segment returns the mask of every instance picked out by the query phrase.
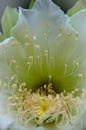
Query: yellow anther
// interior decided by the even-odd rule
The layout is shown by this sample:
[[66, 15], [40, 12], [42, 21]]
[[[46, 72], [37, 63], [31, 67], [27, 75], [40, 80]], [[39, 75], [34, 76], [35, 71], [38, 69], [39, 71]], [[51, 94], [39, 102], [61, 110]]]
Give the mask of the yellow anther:
[[25, 46], [30, 46], [30, 43], [25, 43]]
[[59, 32], [62, 32], [62, 28], [59, 28]]
[[83, 77], [83, 74], [78, 74], [79, 77]]
[[33, 39], [36, 40], [37, 39], [36, 36], [33, 36]]
[[66, 35], [69, 36], [69, 37], [73, 35], [72, 34], [71, 32]]

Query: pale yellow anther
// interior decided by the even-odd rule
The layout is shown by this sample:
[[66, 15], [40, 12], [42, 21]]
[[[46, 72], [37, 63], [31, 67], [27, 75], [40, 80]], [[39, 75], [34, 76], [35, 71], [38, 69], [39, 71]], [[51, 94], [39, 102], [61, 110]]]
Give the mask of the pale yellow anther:
[[49, 79], [53, 78], [52, 77], [52, 75], [49, 75]]
[[47, 36], [46, 32], [45, 34], [44, 32], [44, 36]]
[[45, 55], [48, 55], [48, 50], [45, 50]]
[[52, 76], [53, 75], [49, 75], [49, 84], [50, 84]]
[[72, 36], [72, 33], [70, 32], [66, 35], [70, 37]]
[[79, 77], [83, 77], [83, 74], [78, 74]]
[[24, 91], [20, 88], [17, 90], [20, 92]]
[[75, 40], [77, 41], [79, 36], [78, 32], [75, 36]]
[[0, 84], [1, 86], [2, 82], [0, 79]]
[[22, 86], [26, 86], [26, 83], [25, 82], [21, 84]]
[[75, 64], [78, 66], [81, 64], [78, 62]]
[[46, 23], [47, 28], [50, 29], [50, 27], [49, 23]]
[[29, 35], [27, 34], [26, 33], [25, 38], [29, 38]]
[[17, 87], [17, 84], [14, 83], [14, 85], [13, 83], [11, 87], [14, 89], [18, 88]]
[[57, 36], [57, 37], [61, 37], [62, 35], [60, 32]]
[[28, 65], [32, 64], [30, 63], [32, 62], [27, 62]]
[[32, 59], [33, 59], [33, 56], [30, 56], [27, 58]]
[[25, 46], [30, 46], [30, 43], [27, 43], [26, 41]]
[[33, 36], [33, 39], [36, 40], [38, 38], [35, 36]]
[[45, 50], [45, 53], [48, 53], [48, 50]]
[[62, 28], [59, 28], [59, 32], [62, 32]]
[[16, 65], [16, 69], [19, 69], [19, 65]]
[[75, 36], [78, 37], [79, 35], [77, 32]]
[[34, 45], [36, 49], [37, 47], [39, 50], [40, 46], [41, 45], [36, 44]]
[[14, 80], [16, 78], [13, 76], [12, 75], [11, 80]]
[[11, 60], [11, 63], [16, 63], [16, 61], [15, 60]]
[[9, 80], [9, 77], [6, 76], [5, 79], [8, 80]]
[[51, 60], [54, 60], [54, 57], [50, 57]]
[[19, 42], [16, 43], [19, 45], [21, 45], [21, 43]]
[[80, 90], [77, 88], [74, 90], [77, 92]]
[[12, 42], [12, 45], [13, 47], [17, 45], [17, 40], [16, 42]]
[[2, 45], [3, 50], [4, 49], [7, 49], [7, 46], [6, 45]]
[[8, 85], [7, 83], [3, 83], [3, 84], [6, 88]]
[[31, 31], [27, 29], [26, 30], [25, 28], [24, 33], [29, 33]]
[[37, 56], [39, 60], [40, 56], [40, 55], [38, 54]]
[[44, 86], [45, 90], [47, 86], [45, 84]]
[[66, 65], [65, 63], [65, 67], [68, 67], [67, 63]]

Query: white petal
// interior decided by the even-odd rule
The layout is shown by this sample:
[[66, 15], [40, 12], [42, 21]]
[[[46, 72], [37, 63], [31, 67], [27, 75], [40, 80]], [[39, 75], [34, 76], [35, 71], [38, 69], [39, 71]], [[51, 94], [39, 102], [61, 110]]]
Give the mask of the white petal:
[[[60, 28], [63, 28], [65, 23], [66, 23], [67, 18], [66, 18], [64, 13], [60, 9], [60, 8], [55, 5], [55, 4], [50, 1], [52, 0], [38, 0], [34, 5], [32, 10], [21, 9], [20, 7], [19, 12], [19, 19], [17, 24], [12, 31], [12, 35], [14, 35], [20, 40], [23, 42], [30, 39], [31, 38], [33, 38], [33, 41], [34, 39], [36, 43], [42, 44], [43, 43], [44, 45], [44, 39], [46, 40], [48, 37], [48, 41], [46, 41], [47, 42], [51, 40], [53, 41], [53, 40], [59, 33]], [[26, 36], [27, 38], [27, 39], [25, 38]], [[35, 37], [35, 39], [34, 38]]]
[[[8, 72], [7, 59], [6, 58], [7, 56], [5, 52], [6, 52], [6, 46], [9, 46], [11, 42], [12, 42], [16, 39], [12, 37], [10, 38], [9, 38], [5, 40], [0, 43], [0, 82], [2, 78], [3, 79], [6, 75], [10, 75], [9, 70]], [[10, 49], [10, 48], [9, 47], [9, 49]], [[11, 53], [11, 50], [10, 51]], [[5, 62], [5, 60], [6, 60], [6, 61]]]
[[[54, 60], [56, 64], [58, 67], [55, 68], [55, 74], [53, 74], [54, 76], [54, 77], [58, 78], [55, 75], [59, 75], [59, 79], [62, 78], [63, 78], [64, 68], [65, 64], [69, 61], [67, 60], [74, 62], [75, 59], [76, 61], [76, 57], [75, 56], [73, 60], [71, 60], [71, 55], [73, 58], [73, 53], [78, 45], [78, 43], [76, 40], [76, 32], [73, 28], [69, 23], [69, 18], [61, 11], [59, 7], [58, 7], [53, 3], [49, 0], [38, 0], [35, 4], [32, 10], [28, 10], [22, 9], [20, 7], [19, 14], [19, 19], [17, 25], [13, 28], [12, 33], [12, 35], [16, 37], [18, 40], [19, 41], [23, 43], [21, 44], [25, 44], [25, 42], [28, 42], [32, 44], [30, 45], [36, 44], [40, 46], [41, 46], [39, 50], [41, 52], [35, 53], [38, 54], [37, 56], [46, 54], [44, 53], [47, 49], [49, 52], [49, 58], [55, 57], [54, 58]], [[24, 69], [24, 67], [21, 68], [23, 68], [21, 72], [26, 72]], [[52, 69], [50, 67], [50, 73], [54, 73], [52, 72]], [[22, 63], [23, 66], [24, 64], [24, 62], [20, 62]], [[42, 60], [42, 65], [40, 66], [43, 66], [43, 62]], [[27, 77], [23, 74], [24, 76], [22, 77]], [[37, 57], [33, 58], [36, 59], [37, 59]], [[30, 50], [29, 48], [28, 52], [29, 54], [29, 50]], [[52, 62], [51, 59], [50, 62]], [[49, 74], [47, 73], [46, 73], [47, 75]], [[59, 81], [57, 79], [55, 80]], [[23, 49], [22, 52], [23, 54]], [[38, 76], [39, 78], [39, 73]], [[44, 66], [43, 68], [45, 68]], [[16, 56], [17, 58], [17, 55]], [[68, 85], [69, 87], [69, 84]]]
[[[20, 126], [12, 119], [6, 115], [0, 115], [0, 130], [9, 130], [7, 129], [12, 130], [27, 130], [27, 129]], [[28, 128], [28, 130], [29, 130], [29, 129]]]
[[86, 55], [86, 9], [84, 9], [78, 12], [72, 16], [70, 18], [70, 22], [74, 28], [78, 31], [79, 44], [78, 48], [76, 52], [77, 56], [82, 57], [83, 61], [81, 62], [83, 63], [82, 68], [82, 73], [84, 73], [86, 77], [85, 67], [86, 69], [86, 57], [85, 59]]
[[13, 123], [13, 121], [7, 117], [5, 116], [0, 116], [0, 128], [1, 130], [5, 130], [9, 128], [9, 125], [10, 127]]
[[83, 48], [84, 47], [83, 44], [86, 45], [86, 9], [84, 9], [82, 10], [70, 17], [70, 22], [77, 31], [78, 31], [81, 42]]
[[[62, 50], [63, 53], [63, 49], [64, 47], [64, 52], [68, 55], [70, 55], [70, 50], [72, 51], [73, 47], [75, 48], [76, 40], [75, 42], [75, 37], [76, 33], [69, 23], [69, 20], [67, 16], [61, 11], [59, 7], [54, 4], [51, 0], [37, 0], [35, 4], [34, 5], [32, 10], [21, 9], [20, 7], [19, 12], [19, 19], [17, 25], [14, 27], [12, 31], [12, 35], [16, 37], [17, 39], [23, 43], [25, 42], [29, 42], [33, 40], [34, 43], [37, 44], [42, 45], [42, 48], [45, 48], [46, 46], [46, 50], [50, 46], [51, 50], [54, 50], [55, 48], [55, 46], [60, 46], [57, 51], [59, 56]], [[68, 54], [66, 50], [67, 48], [69, 51], [68, 50]], [[71, 36], [72, 33], [72, 38]], [[64, 56], [64, 54], [62, 55]], [[66, 54], [65, 56], [66, 58]], [[61, 43], [63, 44], [60, 44]], [[70, 44], [72, 45], [69, 45]]]

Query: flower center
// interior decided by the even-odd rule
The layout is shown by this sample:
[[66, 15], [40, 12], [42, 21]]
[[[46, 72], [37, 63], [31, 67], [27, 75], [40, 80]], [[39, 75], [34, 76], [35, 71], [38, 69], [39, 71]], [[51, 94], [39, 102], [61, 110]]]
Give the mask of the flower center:
[[23, 83], [19, 86], [15, 86], [15, 84], [14, 83], [12, 87], [14, 91], [14, 94], [8, 98], [8, 109], [9, 111], [13, 111], [15, 112], [16, 120], [22, 124], [27, 126], [32, 124], [33, 123], [36, 125], [46, 125], [50, 123], [53, 123], [58, 126], [61, 124], [65, 125], [66, 123], [70, 122], [72, 123], [74, 118], [76, 121], [80, 115], [79, 114], [80, 110], [82, 109], [81, 107], [83, 104], [83, 100], [86, 95], [86, 91], [85, 90], [80, 93], [80, 97], [74, 96], [80, 91], [77, 89], [75, 90], [70, 93], [67, 93], [65, 90], [64, 92], [59, 94], [55, 92], [52, 88], [52, 84], [45, 85], [39, 89], [35, 92], [32, 92], [30, 89], [29, 91], [25, 88], [25, 84]]

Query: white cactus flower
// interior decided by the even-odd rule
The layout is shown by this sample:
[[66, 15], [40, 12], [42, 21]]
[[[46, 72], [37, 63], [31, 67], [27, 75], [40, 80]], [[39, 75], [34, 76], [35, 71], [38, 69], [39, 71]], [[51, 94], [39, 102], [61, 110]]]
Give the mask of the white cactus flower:
[[[6, 130], [6, 129], [13, 130], [74, 130], [84, 130], [85, 126], [85, 119], [86, 110], [85, 106], [86, 100], [86, 67], [85, 69], [86, 63], [86, 37], [85, 39], [86, 31], [86, 20], [85, 16], [86, 14], [86, 10], [84, 9], [69, 17], [65, 15], [63, 11], [50, 0], [37, 0], [34, 5], [32, 9], [25, 9], [19, 8], [18, 21], [17, 18], [17, 12], [13, 10], [14, 17], [15, 15], [17, 20], [13, 19], [12, 24], [8, 20], [9, 28], [5, 25], [3, 23], [3, 27], [5, 36], [2, 37], [6, 38], [0, 44], [0, 106], [0, 111], [1, 115], [0, 120], [3, 119], [0, 125], [1, 129]], [[3, 120], [7, 123], [3, 127]], [[12, 121], [9, 120], [9, 118], [12, 118]], [[6, 112], [6, 118], [4, 117]], [[12, 13], [10, 17], [12, 18]], [[5, 17], [3, 17], [3, 21]], [[6, 121], [8, 118], [8, 122]]]

